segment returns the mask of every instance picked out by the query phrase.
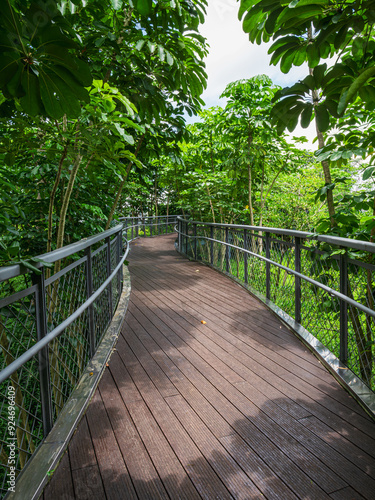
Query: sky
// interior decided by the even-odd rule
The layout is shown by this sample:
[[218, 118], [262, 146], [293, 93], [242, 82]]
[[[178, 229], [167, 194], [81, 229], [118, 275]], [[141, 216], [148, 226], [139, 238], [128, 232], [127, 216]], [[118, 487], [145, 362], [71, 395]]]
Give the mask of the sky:
[[[239, 2], [235, 0], [208, 0], [207, 14], [205, 23], [200, 28], [200, 33], [205, 36], [210, 47], [208, 56], [205, 61], [208, 75], [208, 85], [202, 97], [208, 107], [220, 105], [225, 107], [225, 100], [218, 98], [228, 83], [241, 79], [247, 79], [260, 74], [267, 74], [274, 83], [283, 87], [289, 86], [308, 75], [307, 66], [295, 67], [286, 75], [281, 72], [278, 66], [269, 65], [270, 57], [267, 53], [270, 44], [253, 45], [249, 40], [248, 35], [242, 31], [242, 24], [238, 19]], [[291, 134], [296, 136], [305, 135], [311, 143], [305, 146], [315, 150], [318, 146], [312, 146], [311, 142], [315, 135], [313, 126], [306, 130], [299, 127]]]

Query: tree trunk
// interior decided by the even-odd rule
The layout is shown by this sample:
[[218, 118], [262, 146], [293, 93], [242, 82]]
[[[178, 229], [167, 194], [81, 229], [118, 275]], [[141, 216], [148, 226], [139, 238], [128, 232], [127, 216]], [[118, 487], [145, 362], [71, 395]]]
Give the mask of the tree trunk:
[[[331, 228], [336, 226], [335, 216], [335, 212], [333, 196], [333, 190], [328, 188], [327, 193], [327, 204], [328, 212], [330, 220]], [[326, 185], [332, 183], [329, 161], [325, 160], [321, 162], [323, 170]], [[325, 144], [323, 135], [318, 126], [315, 113], [315, 124], [318, 142], [319, 149], [324, 148]], [[317, 90], [312, 90], [312, 96], [314, 109], [316, 108], [319, 102], [319, 95]], [[308, 28], [308, 39], [312, 41], [312, 28]], [[313, 69], [309, 67], [309, 74], [313, 77]]]
[[[53, 220], [53, 214], [54, 202], [58, 186], [60, 181], [63, 163], [67, 156], [68, 145], [66, 145], [64, 149], [61, 157], [59, 163], [59, 165], [55, 180], [54, 185], [51, 192], [50, 199], [48, 217], [48, 230], [47, 249], [47, 253], [51, 252], [52, 246], [52, 242]], [[47, 277], [48, 279], [48, 274]]]
[[[105, 228], [105, 230], [109, 229], [111, 223], [116, 209], [121, 196], [122, 191], [126, 181], [129, 175], [131, 168], [133, 164], [133, 161], [129, 161], [126, 172], [120, 185], [114, 202], [111, 208], [110, 214], [109, 214]], [[139, 139], [135, 153], [135, 157], [137, 157], [144, 138], [146, 134], [143, 134]]]

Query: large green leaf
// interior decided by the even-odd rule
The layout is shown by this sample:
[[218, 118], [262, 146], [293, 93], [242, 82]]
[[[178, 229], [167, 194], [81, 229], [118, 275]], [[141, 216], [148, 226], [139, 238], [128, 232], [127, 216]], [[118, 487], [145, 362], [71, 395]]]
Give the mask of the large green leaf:
[[39, 80], [33, 73], [29, 72], [24, 72], [21, 82], [23, 87], [25, 91], [25, 95], [20, 99], [21, 106], [28, 115], [34, 116], [43, 114], [44, 110], [43, 104], [40, 95]]
[[1, 33], [0, 38], [0, 89], [7, 98], [18, 98], [25, 112], [33, 116], [40, 114], [45, 114], [57, 119], [66, 113], [69, 117], [78, 117], [80, 110], [80, 101], [88, 102], [89, 96], [84, 87], [88, 87], [91, 83], [92, 79], [88, 65], [73, 54], [79, 46], [67, 22], [58, 11], [54, 2], [37, 5], [33, 3], [24, 16], [20, 11], [14, 10], [8, 0], [0, 0], [0, 8], [2, 15], [0, 22]]
[[318, 127], [321, 132], [325, 132], [329, 127], [330, 121], [329, 114], [326, 108], [323, 103], [315, 107], [315, 114], [317, 122]]
[[40, 77], [40, 88], [41, 98], [48, 115], [55, 119], [61, 118], [65, 114], [71, 117], [77, 117], [80, 115], [81, 109], [79, 101], [68, 85], [54, 73], [50, 72], [44, 72]]
[[149, 16], [152, 12], [152, 0], [133, 0], [137, 11], [142, 15], [145, 16]]

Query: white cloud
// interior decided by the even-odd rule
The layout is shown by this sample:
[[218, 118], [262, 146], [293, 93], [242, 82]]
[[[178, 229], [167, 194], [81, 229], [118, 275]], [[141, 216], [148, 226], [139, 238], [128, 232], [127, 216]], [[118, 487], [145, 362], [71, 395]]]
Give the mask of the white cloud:
[[[242, 24], [238, 19], [239, 3], [235, 0], [208, 0], [207, 14], [205, 23], [200, 28], [201, 34], [206, 37], [210, 47], [209, 54], [206, 60], [206, 67], [208, 75], [208, 85], [202, 97], [208, 107], [220, 105], [225, 105], [225, 101], [219, 99], [227, 84], [236, 80], [250, 78], [259, 74], [267, 74], [275, 84], [285, 87], [291, 85], [308, 74], [307, 66], [295, 67], [286, 75], [282, 73], [278, 67], [268, 65], [271, 57], [267, 52], [270, 44], [253, 45], [249, 40], [247, 34], [242, 31]], [[311, 143], [315, 135], [314, 127], [304, 130], [299, 127], [291, 135], [306, 135]], [[314, 149], [317, 147], [309, 145]]]

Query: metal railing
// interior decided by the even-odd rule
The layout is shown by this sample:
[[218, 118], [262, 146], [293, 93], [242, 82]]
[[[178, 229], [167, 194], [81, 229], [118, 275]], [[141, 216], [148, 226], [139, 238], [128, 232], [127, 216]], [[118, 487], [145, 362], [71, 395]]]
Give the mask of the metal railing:
[[124, 224], [124, 231], [129, 238], [130, 239], [140, 236], [155, 236], [172, 233], [176, 224], [178, 215], [169, 215], [167, 216], [141, 216], [120, 218], [119, 221]]
[[375, 315], [374, 307], [375, 293], [375, 244], [354, 240], [283, 229], [237, 225], [206, 223], [188, 220], [178, 217], [178, 250], [190, 258], [202, 261], [239, 281], [268, 305], [313, 347], [340, 379], [361, 398], [362, 402], [371, 412], [375, 411]]
[[[141, 236], [140, 221], [126, 219], [123, 223], [105, 232], [39, 257], [42, 262], [36, 265], [38, 272], [33, 272], [19, 265], [0, 268], [0, 492], [0, 498], [7, 492], [51, 430], [80, 380], [82, 374], [95, 353], [114, 315], [123, 287], [123, 266], [129, 250], [129, 243], [134, 237]], [[153, 234], [160, 223], [153, 218], [142, 219], [143, 236]], [[162, 223], [163, 231], [173, 232], [177, 216], [171, 216]]]

